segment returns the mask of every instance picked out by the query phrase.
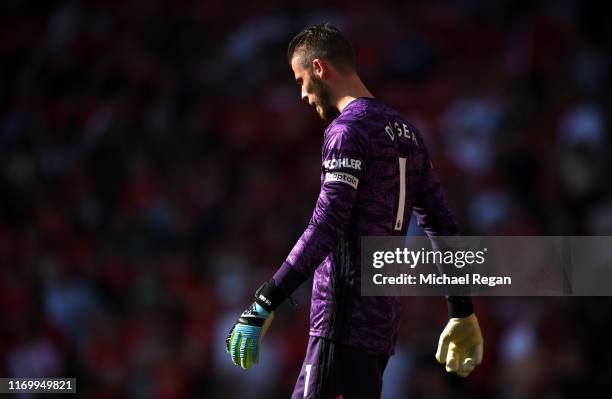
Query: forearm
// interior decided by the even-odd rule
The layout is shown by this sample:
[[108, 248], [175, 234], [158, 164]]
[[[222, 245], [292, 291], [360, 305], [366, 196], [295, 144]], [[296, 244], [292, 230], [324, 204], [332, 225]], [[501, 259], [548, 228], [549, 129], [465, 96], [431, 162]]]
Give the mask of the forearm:
[[274, 275], [273, 280], [276, 287], [288, 297], [313, 273], [315, 268], [319, 266], [336, 245], [347, 224], [356, 195], [356, 191], [352, 187], [339, 183], [323, 185], [312, 217], [308, 226], [285, 260], [282, 265]]

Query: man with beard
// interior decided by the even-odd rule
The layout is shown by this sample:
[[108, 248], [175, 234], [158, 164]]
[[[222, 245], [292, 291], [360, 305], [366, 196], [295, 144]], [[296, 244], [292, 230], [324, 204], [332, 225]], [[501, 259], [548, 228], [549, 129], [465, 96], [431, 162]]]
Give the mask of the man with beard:
[[[331, 121], [324, 134], [320, 193], [309, 225], [273, 278], [256, 290], [254, 303], [244, 312], [231, 330], [226, 343], [228, 352], [234, 363], [246, 369], [257, 360], [261, 339], [273, 317], [273, 311], [302, 283], [314, 272], [310, 319], [309, 341], [304, 362], [293, 393], [293, 398], [380, 398], [384, 370], [397, 340], [401, 301], [395, 297], [360, 296], [360, 240], [362, 236], [406, 236], [411, 213], [415, 213], [418, 223], [430, 237], [457, 235], [458, 228], [434, 171], [422, 138], [418, 131], [398, 113], [375, 98], [357, 75], [353, 49], [347, 39], [334, 27], [326, 24], [309, 26], [291, 40], [287, 55], [296, 82], [301, 88], [301, 98], [314, 108], [321, 118]], [[466, 377], [482, 359], [482, 338], [470, 297], [447, 297], [450, 319], [440, 338], [436, 358], [449, 371]]]

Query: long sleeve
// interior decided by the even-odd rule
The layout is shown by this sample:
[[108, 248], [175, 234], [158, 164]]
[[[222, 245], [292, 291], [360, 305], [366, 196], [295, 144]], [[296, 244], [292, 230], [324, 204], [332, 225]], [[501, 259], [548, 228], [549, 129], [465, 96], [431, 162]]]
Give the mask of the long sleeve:
[[419, 182], [413, 211], [417, 219], [417, 223], [425, 232], [429, 237], [440, 236], [452, 236], [457, 235], [459, 231], [457, 223], [447, 202], [440, 182], [436, 175], [428, 155], [423, 166], [423, 173]]
[[[429, 157], [427, 155], [414, 206], [413, 211], [417, 218], [417, 223], [425, 232], [431, 240], [434, 247], [438, 244], [435, 237], [442, 236], [455, 236], [459, 234], [458, 225], [447, 202], [441, 185], [436, 175]], [[473, 305], [470, 297], [466, 295], [457, 296], [455, 295], [446, 296], [449, 317], [465, 317], [473, 313]], [[438, 265], [440, 273], [448, 273], [449, 271]], [[451, 242], [451, 247], [459, 245], [457, 242]]]
[[275, 284], [289, 296], [321, 263], [336, 245], [349, 220], [354, 202], [357, 196], [359, 181], [365, 173], [368, 154], [368, 147], [367, 138], [343, 125], [335, 125], [327, 131], [323, 145], [322, 168], [323, 175], [321, 188], [313, 214], [306, 229], [291, 251], [283, 264], [274, 276]]

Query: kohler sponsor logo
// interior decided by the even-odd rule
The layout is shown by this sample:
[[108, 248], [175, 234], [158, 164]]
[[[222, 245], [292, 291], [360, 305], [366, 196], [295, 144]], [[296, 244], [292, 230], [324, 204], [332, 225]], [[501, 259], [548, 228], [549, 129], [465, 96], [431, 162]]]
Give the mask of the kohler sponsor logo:
[[359, 160], [353, 159], [346, 157], [343, 158], [326, 160], [323, 164], [326, 170], [333, 170], [343, 168], [348, 168], [357, 170], [361, 170], [361, 161]]

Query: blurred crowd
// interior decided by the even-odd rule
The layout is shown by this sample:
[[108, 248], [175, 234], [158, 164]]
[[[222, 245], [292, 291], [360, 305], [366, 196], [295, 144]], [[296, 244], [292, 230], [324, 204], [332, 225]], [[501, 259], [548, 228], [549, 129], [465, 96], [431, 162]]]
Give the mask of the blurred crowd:
[[[260, 365], [246, 372], [233, 365], [224, 351], [226, 333], [261, 282], [271, 277], [307, 224], [319, 190], [320, 152], [325, 124], [302, 102], [284, 55], [289, 39], [307, 24], [328, 21], [342, 29], [354, 44], [361, 76], [374, 95], [399, 110], [421, 130], [464, 235], [609, 235], [612, 231], [612, 200], [610, 155], [612, 30], [603, 7], [594, 2], [574, 0], [525, 2], [456, 0], [403, 2], [333, 1], [286, 2], [266, 0], [233, 4], [201, 0], [2, 0], [0, 14], [0, 377], [76, 377], [78, 394], [93, 398], [286, 398], [291, 393], [306, 349], [310, 286], [306, 284], [296, 293], [297, 308], [284, 304], [263, 344]], [[475, 301], [485, 340], [485, 362], [467, 381], [446, 374], [432, 356], [447, 315], [443, 298], [406, 298], [400, 342], [385, 374], [383, 398], [542, 398], [611, 397], [612, 351], [605, 339], [612, 329], [612, 300], [605, 298], [479, 298]]]

